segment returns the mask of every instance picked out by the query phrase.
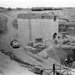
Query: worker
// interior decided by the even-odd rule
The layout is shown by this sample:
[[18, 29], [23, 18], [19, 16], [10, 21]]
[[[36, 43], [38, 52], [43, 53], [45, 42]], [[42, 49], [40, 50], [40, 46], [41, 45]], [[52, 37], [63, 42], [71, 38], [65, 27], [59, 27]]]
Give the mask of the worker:
[[73, 62], [73, 58], [68, 58], [70, 59], [65, 59], [65, 66], [67, 66], [71, 67]]

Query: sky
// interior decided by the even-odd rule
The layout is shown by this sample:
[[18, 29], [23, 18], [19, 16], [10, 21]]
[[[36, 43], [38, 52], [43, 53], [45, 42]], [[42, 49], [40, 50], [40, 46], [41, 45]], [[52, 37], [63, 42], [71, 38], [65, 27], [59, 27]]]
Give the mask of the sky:
[[25, 8], [38, 7], [75, 7], [75, 0], [0, 0], [0, 5], [1, 7], [5, 7], [8, 8], [9, 7], [14, 8], [18, 7]]

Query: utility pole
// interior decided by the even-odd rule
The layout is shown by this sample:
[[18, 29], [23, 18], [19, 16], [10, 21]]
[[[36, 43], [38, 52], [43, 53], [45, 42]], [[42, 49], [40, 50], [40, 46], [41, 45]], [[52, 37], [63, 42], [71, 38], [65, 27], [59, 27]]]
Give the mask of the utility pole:
[[53, 64], [53, 75], [55, 75], [55, 64]]

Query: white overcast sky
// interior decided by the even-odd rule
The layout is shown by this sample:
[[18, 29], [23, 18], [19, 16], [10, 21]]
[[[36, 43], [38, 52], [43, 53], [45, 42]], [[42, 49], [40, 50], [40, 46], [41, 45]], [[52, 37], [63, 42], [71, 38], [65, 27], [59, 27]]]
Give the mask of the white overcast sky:
[[34, 7], [75, 7], [75, 0], [0, 0], [0, 6], [2, 7], [6, 7], [6, 8], [10, 7], [14, 8], [19, 7], [26, 8], [31, 7], [29, 8]]

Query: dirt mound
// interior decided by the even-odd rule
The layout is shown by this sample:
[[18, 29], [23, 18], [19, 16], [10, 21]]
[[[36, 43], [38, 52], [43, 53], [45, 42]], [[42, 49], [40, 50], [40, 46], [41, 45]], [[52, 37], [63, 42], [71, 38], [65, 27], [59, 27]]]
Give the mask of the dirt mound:
[[48, 56], [53, 59], [62, 64], [64, 64], [65, 59], [68, 58], [73, 58], [74, 61], [74, 57], [75, 55], [73, 51], [74, 50], [68, 49], [64, 49], [60, 47], [54, 47], [52, 48], [48, 51], [47, 52]]
[[48, 57], [49, 57], [57, 61], [58, 62], [60, 62], [59, 56], [57, 54], [55, 47], [52, 47], [48, 52], [47, 50]]
[[58, 62], [62, 63], [61, 62], [61, 60], [66, 58], [67, 56], [67, 52], [62, 49], [59, 47], [60, 48], [54, 47], [52, 48], [47, 52], [48, 56], [52, 58]]
[[8, 20], [7, 17], [6, 17], [2, 15], [0, 15], [0, 35], [6, 34], [8, 31], [7, 24]]
[[64, 61], [67, 57], [67, 52], [60, 48], [56, 48], [56, 53], [58, 56], [60, 60], [60, 62], [62, 65]]

